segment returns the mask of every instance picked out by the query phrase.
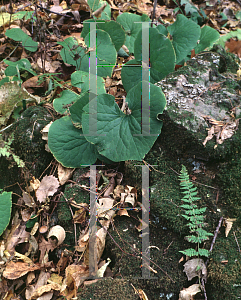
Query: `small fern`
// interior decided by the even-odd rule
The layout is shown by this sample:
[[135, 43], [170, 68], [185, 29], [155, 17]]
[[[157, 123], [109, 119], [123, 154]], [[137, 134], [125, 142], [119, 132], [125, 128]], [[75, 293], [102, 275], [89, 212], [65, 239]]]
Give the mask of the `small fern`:
[[185, 214], [181, 215], [189, 222], [187, 225], [189, 227], [191, 235], [186, 237], [189, 242], [197, 244], [197, 251], [192, 248], [187, 249], [183, 251], [178, 251], [190, 257], [197, 256], [202, 256], [209, 257], [209, 251], [205, 249], [200, 249], [200, 245], [203, 241], [208, 240], [209, 236], [213, 236], [213, 234], [206, 231], [203, 227], [205, 226], [204, 221], [205, 216], [204, 215], [206, 208], [200, 208], [194, 203], [201, 199], [197, 195], [197, 189], [190, 180], [186, 167], [182, 165], [182, 169], [179, 176], [180, 184], [182, 191], [184, 195], [182, 199], [183, 203], [185, 203], [179, 206], [185, 210]]

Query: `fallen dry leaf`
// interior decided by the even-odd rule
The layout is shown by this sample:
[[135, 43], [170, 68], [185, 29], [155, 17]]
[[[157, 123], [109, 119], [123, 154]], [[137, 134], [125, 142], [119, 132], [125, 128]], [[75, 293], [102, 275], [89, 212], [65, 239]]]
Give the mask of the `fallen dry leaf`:
[[79, 224], [83, 224], [86, 220], [86, 212], [88, 211], [89, 205], [86, 203], [82, 203], [78, 205], [82, 206], [79, 210], [75, 211], [75, 213], [73, 217], [73, 219], [74, 223]]
[[30, 233], [25, 230], [26, 228], [25, 224], [18, 224], [14, 226], [13, 226], [9, 235], [7, 239], [6, 246], [6, 251], [13, 255], [15, 251], [15, 248], [18, 244], [23, 243], [29, 240], [30, 234]]
[[39, 187], [40, 185], [40, 181], [37, 179], [34, 178], [36, 177], [31, 177], [33, 178], [30, 180], [30, 185], [35, 192]]
[[28, 299], [30, 300], [36, 299], [41, 300], [48, 300], [52, 299], [53, 293], [53, 286], [50, 284], [46, 284], [48, 285], [40, 286], [37, 290], [36, 289], [33, 293], [31, 297], [31, 298]]
[[[203, 260], [199, 258], [189, 259], [184, 265], [184, 269], [183, 272], [185, 272], [187, 276], [189, 281], [193, 279], [194, 277], [198, 276], [198, 277], [206, 279], [207, 277], [207, 269], [205, 264]], [[198, 267], [198, 271], [197, 269]]]
[[48, 132], [50, 127], [53, 122], [52, 120], [51, 122], [46, 125], [41, 131], [42, 135], [42, 139], [47, 141], [48, 139]]
[[95, 245], [96, 253], [90, 253], [89, 250], [89, 233], [87, 234], [80, 240], [79, 245], [82, 249], [85, 246], [87, 246], [86, 249], [84, 256], [84, 262], [86, 266], [89, 266], [89, 258], [90, 254], [92, 256], [96, 254], [96, 263], [98, 263], [103, 253], [105, 246], [105, 242], [107, 231], [105, 228], [101, 228], [97, 230], [95, 240]]
[[185, 288], [181, 291], [180, 290], [179, 296], [179, 300], [191, 300], [195, 298], [191, 297], [195, 295], [200, 292], [201, 292], [200, 285], [198, 284], [192, 284], [194, 285], [189, 286], [191, 287]]
[[39, 261], [40, 263], [44, 263], [44, 258], [47, 253], [51, 250], [52, 252], [57, 246], [57, 244], [50, 240], [46, 241], [44, 237], [42, 236], [41, 236], [39, 244], [39, 249], [41, 253], [40, 256]]
[[46, 175], [41, 181], [40, 185], [36, 193], [37, 200], [41, 203], [45, 202], [47, 197], [49, 196], [53, 196], [59, 186], [59, 182], [57, 178], [52, 175], [48, 176]]
[[31, 265], [32, 265], [34, 264], [32, 260], [28, 257], [27, 256], [17, 252], [15, 252], [14, 255], [15, 258], [22, 260], [22, 261]]
[[125, 216], [130, 217], [127, 210], [125, 209], [118, 209], [117, 215], [121, 216]]
[[43, 82], [40, 84], [38, 84], [39, 78], [38, 76], [34, 76], [25, 81], [22, 85], [29, 93], [34, 93], [34, 90], [31, 88], [43, 88], [45, 87], [45, 83]]
[[217, 144], [222, 144], [225, 139], [231, 138], [233, 134], [237, 131], [239, 123], [239, 119], [235, 120], [230, 120], [229, 122], [219, 121], [216, 120], [208, 116], [203, 116], [207, 123], [211, 125], [211, 128], [208, 129], [208, 135], [205, 139], [203, 143], [204, 147], [205, 146], [207, 142], [213, 138], [215, 135]]
[[[56, 73], [58, 69], [59, 68], [61, 67], [61, 63], [58, 61], [45, 61], [45, 71], [51, 73]], [[37, 61], [37, 65], [40, 67], [38, 68], [42, 68], [42, 62], [41, 58], [38, 58]]]
[[115, 213], [116, 212], [112, 210], [114, 203], [114, 199], [105, 197], [106, 198], [100, 198], [98, 202], [97, 203], [97, 216], [102, 218], [111, 219]]
[[25, 209], [21, 210], [21, 216], [23, 221], [26, 222], [31, 218], [32, 210], [28, 209]]
[[125, 189], [123, 185], [117, 185], [114, 190], [113, 193], [115, 201], [116, 200], [121, 198], [121, 193], [124, 193], [125, 191]]
[[72, 176], [73, 172], [76, 169], [71, 168], [67, 168], [62, 166], [63, 165], [59, 163], [58, 166], [58, 177], [60, 185], [62, 185], [66, 183]]
[[107, 258], [107, 262], [102, 265], [98, 270], [96, 274], [97, 277], [104, 277], [104, 274], [107, 268], [107, 267], [110, 263], [111, 262], [110, 258]]
[[[40, 274], [39, 274], [37, 282], [33, 285], [28, 286], [26, 289], [25, 293], [26, 299], [32, 299], [32, 297], [36, 290], [40, 287], [44, 286], [47, 282], [47, 281], [50, 277], [50, 273], [46, 272], [42, 270], [41, 270]], [[41, 294], [38, 295], [41, 296]]]
[[5, 270], [3, 271], [3, 275], [5, 278], [13, 280], [23, 276], [29, 272], [40, 269], [40, 266], [35, 264], [30, 265], [29, 263], [21, 262], [17, 262], [9, 261], [11, 262], [7, 263]]
[[64, 296], [68, 299], [70, 299], [77, 296], [77, 292], [78, 288], [84, 281], [89, 275], [89, 271], [88, 267], [80, 265], [70, 265], [66, 268], [65, 273], [65, 277], [60, 294]]
[[23, 196], [22, 198], [24, 202], [25, 205], [29, 207], [35, 207], [35, 203], [32, 196], [28, 193], [24, 192], [23, 191]]
[[148, 300], [148, 298], [144, 291], [142, 289], [138, 289], [138, 294], [141, 300]]
[[238, 55], [239, 58], [241, 58], [241, 40], [238, 40], [230, 39], [230, 41], [228, 41], [225, 43], [225, 47], [228, 51], [229, 52], [233, 53]]
[[27, 285], [30, 285], [35, 278], [35, 272], [31, 271], [33, 272], [29, 272], [27, 276], [27, 280], [26, 281]]
[[226, 224], [225, 233], [226, 238], [227, 237], [232, 227], [234, 221], [236, 221], [236, 219], [225, 219], [224, 222], [225, 226]]
[[237, 72], [237, 80], [241, 80], [241, 70], [240, 68]]

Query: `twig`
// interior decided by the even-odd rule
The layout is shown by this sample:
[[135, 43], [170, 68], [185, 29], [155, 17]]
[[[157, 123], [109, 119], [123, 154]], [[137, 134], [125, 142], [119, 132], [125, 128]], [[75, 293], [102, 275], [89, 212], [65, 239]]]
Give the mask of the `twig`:
[[[66, 181], [74, 184], [84, 190], [88, 192], [90, 192], [90, 188], [88, 187], [86, 187], [76, 183], [76, 182], [72, 180], [70, 180]], [[97, 195], [98, 195], [97, 191], [96, 194]]]
[[168, 246], [165, 250], [164, 248], [163, 254], [165, 255], [167, 252], [170, 246], [172, 245], [173, 241], [168, 245]]
[[[214, 233], [214, 235], [209, 251], [210, 252], [212, 251], [214, 244], [218, 234], [219, 230], [220, 229], [223, 218], [224, 217], [221, 217]], [[205, 263], [206, 267], [208, 265], [209, 259], [210, 258], [208, 258]]]
[[[160, 173], [165, 175], [165, 173], [158, 170], [153, 167], [155, 166], [153, 166], [147, 162], [143, 159], [144, 160], [142, 160], [145, 165], [152, 168], [153, 170]], [[150, 170], [150, 169], [149, 168], [149, 170]]]
[[205, 299], [205, 300], [209, 299], [207, 297], [205, 286], [204, 278], [202, 278], [201, 281], [202, 286]]
[[236, 0], [240, 5], [241, 7], [241, 1], [240, 0]]
[[155, 18], [156, 8], [157, 4], [157, 0], [154, 0], [153, 9], [152, 20], [151, 27], [153, 27], [153, 23]]
[[20, 43], [17, 44], [17, 45], [10, 54], [1, 61], [0, 64], [5, 60], [11, 56], [15, 51], [19, 45]]
[[235, 234], [235, 230], [233, 233], [234, 234], [235, 240], [237, 244], [239, 252], [241, 252], [239, 244], [237, 238]]
[[47, 166], [38, 179], [40, 180], [40, 177], [41, 179], [43, 175], [49, 167], [53, 164], [54, 160], [55, 159], [53, 159], [48, 166]]
[[[224, 217], [221, 217], [214, 233], [214, 235], [210, 248], [209, 252], [211, 252], [213, 248], [213, 246], [217, 237], [217, 235], [219, 231], [223, 218]], [[205, 288], [205, 284], [204, 279], [203, 277], [201, 280], [202, 288], [203, 286], [203, 291], [205, 299], [206, 300], [207, 300], [207, 296]], [[208, 257], [205, 263], [206, 268], [210, 259]], [[195, 282], [198, 283], [198, 280]]]
[[63, 17], [63, 16], [69, 18], [73, 19], [74, 21], [74, 17], [68, 16], [70, 15], [63, 14], [56, 12], [49, 10], [51, 9], [44, 8], [44, 7], [40, 5], [35, 5], [41, 10], [45, 10], [46, 12], [56, 14]]

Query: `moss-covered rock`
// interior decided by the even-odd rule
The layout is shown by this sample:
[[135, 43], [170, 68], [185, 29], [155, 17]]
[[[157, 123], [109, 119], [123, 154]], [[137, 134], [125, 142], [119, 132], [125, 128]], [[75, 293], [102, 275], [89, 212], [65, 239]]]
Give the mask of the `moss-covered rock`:
[[[221, 233], [218, 237], [214, 246], [213, 252], [212, 252], [208, 269], [208, 280], [207, 291], [210, 293], [208, 299], [212, 300], [216, 300], [220, 299], [220, 295], [222, 295], [222, 299], [228, 300], [239, 299], [241, 292], [241, 266], [240, 253], [238, 250], [238, 246], [232, 233], [231, 232], [227, 238], [224, 237], [224, 230], [221, 230]], [[241, 234], [234, 224], [237, 239], [240, 244], [241, 238]]]
[[101, 300], [99, 299], [112, 300], [114, 299], [119, 300], [127, 299], [132, 300], [138, 300], [139, 296], [135, 293], [134, 289], [131, 285], [129, 281], [130, 280], [116, 279], [114, 280], [109, 278], [107, 279], [102, 279], [90, 285], [88, 285], [80, 289], [78, 295], [78, 299], [85, 300]]
[[[217, 176], [217, 180], [222, 188], [223, 195], [219, 202], [222, 207], [225, 217], [230, 218], [237, 218], [237, 221], [240, 227], [241, 223], [241, 156], [236, 154], [232, 156], [231, 160], [224, 163], [220, 165], [220, 170]], [[239, 151], [237, 148], [237, 152]]]
[[[11, 167], [13, 161], [6, 160], [6, 157], [0, 157], [0, 188], [4, 188], [11, 185], [29, 180], [33, 175], [35, 178], [39, 177], [49, 164], [52, 158], [52, 154], [46, 152], [45, 147], [46, 142], [42, 138], [41, 130], [52, 120], [52, 117], [46, 109], [40, 106], [32, 106], [23, 112], [18, 120], [14, 122], [12, 126], [2, 132], [4, 140], [8, 140], [9, 136], [13, 135], [14, 139], [11, 146], [15, 154], [19, 156], [24, 161], [25, 165], [24, 169], [19, 168], [16, 166]], [[15, 189], [12, 186], [10, 190]]]
[[[224, 158], [227, 154], [233, 142], [233, 138], [239, 126], [234, 126], [234, 134], [231, 138], [225, 139], [223, 143], [218, 145], [218, 147], [214, 149], [215, 144], [217, 144], [216, 137], [206, 143], [206, 150], [200, 148], [204, 148], [203, 143], [207, 135], [207, 129], [211, 127], [212, 123], [207, 118], [218, 121], [224, 121], [225, 125], [233, 122], [240, 117], [240, 97], [237, 92], [240, 86], [232, 73], [220, 73], [220, 64], [221, 60], [226, 60], [227, 55], [227, 65], [229, 65], [229, 60], [232, 60], [234, 65], [237, 64], [232, 55], [226, 54], [226, 55], [215, 52], [208, 52], [199, 55], [187, 62], [187, 66], [185, 66], [172, 73], [158, 84], [162, 89], [167, 99], [166, 118], [169, 118], [171, 128], [179, 126], [179, 134], [184, 132], [187, 137], [185, 144], [191, 141], [188, 147], [191, 149], [194, 142], [198, 145], [194, 148], [199, 148], [209, 159], [217, 159]], [[236, 106], [235, 114], [231, 115], [231, 110]], [[226, 68], [224, 72], [230, 72], [230, 69]], [[223, 132], [220, 136], [224, 137]]]

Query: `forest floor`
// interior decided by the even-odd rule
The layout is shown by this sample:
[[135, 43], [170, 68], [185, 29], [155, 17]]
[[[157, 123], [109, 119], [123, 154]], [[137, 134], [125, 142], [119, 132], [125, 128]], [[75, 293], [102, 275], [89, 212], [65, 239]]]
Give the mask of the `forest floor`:
[[[53, 107], [53, 100], [59, 97], [63, 91], [71, 89], [70, 76], [77, 68], [65, 63], [59, 54], [62, 46], [58, 43], [69, 37], [76, 38], [80, 44], [83, 40], [80, 36], [84, 21], [95, 15], [85, 0], [64, 2], [54, 1], [48, 7], [40, 3], [11, 3], [2, 5], [0, 16], [0, 95], [6, 102], [0, 101], [0, 165], [0, 188], [6, 197], [11, 193], [12, 205], [8, 207], [0, 200], [0, 215], [4, 229], [0, 239], [0, 298], [10, 300], [37, 299], [41, 300], [60, 299], [99, 300], [120, 299], [170, 299], [197, 299], [230, 300], [241, 298], [241, 154], [241, 131], [238, 127], [236, 132], [216, 148], [215, 141], [208, 141], [206, 149], [197, 137], [171, 119], [166, 110], [162, 116], [163, 127], [160, 135], [143, 161], [124, 161], [116, 163], [107, 163], [100, 160], [90, 168], [64, 168], [46, 148], [46, 125], [60, 117]], [[157, 1], [141, 1], [125, 2], [117, 0], [108, 2], [113, 20], [121, 13], [128, 12], [140, 15], [145, 14], [152, 18], [155, 5], [154, 21], [167, 25], [175, 22], [177, 14], [182, 13], [200, 25], [207, 25], [217, 30], [221, 35], [227, 52], [231, 52], [234, 65], [241, 56], [241, 3], [233, 1]], [[179, 176], [183, 164], [187, 167], [190, 179], [197, 189], [199, 197], [198, 207], [206, 207], [205, 217], [206, 231], [215, 234], [202, 244], [203, 249], [212, 250], [201, 275], [197, 273], [189, 282], [183, 268], [189, 258], [179, 252], [191, 247], [185, 237], [190, 233], [180, 205], [182, 197]], [[22, 46], [20, 42], [12, 40], [4, 34], [11, 28], [21, 28], [25, 33], [43, 43], [34, 54]], [[124, 94], [121, 82], [120, 67], [126, 58], [119, 57], [112, 77], [105, 80], [106, 91], [115, 97], [118, 104]], [[240, 106], [241, 89], [240, 70], [221, 73], [233, 78], [237, 85], [228, 88], [240, 99], [236, 106]], [[89, 228], [96, 222], [98, 232], [93, 244], [98, 258], [98, 263], [90, 258]], [[93, 175], [96, 180], [94, 191], [97, 197], [98, 213], [91, 214], [91, 179]], [[146, 193], [150, 199], [149, 225], [143, 221], [143, 200]], [[21, 88], [6, 77], [12, 76], [13, 69], [17, 71], [17, 80], [21, 79]], [[188, 67], [187, 63], [183, 66], [177, 66], [174, 76], [179, 75]], [[15, 63], [21, 59], [28, 59], [29, 65], [20, 66]], [[143, 247], [143, 232], [148, 235], [148, 245]], [[99, 1], [102, 8], [97, 14], [101, 14], [106, 7], [104, 1]], [[89, 276], [91, 265], [99, 273]], [[22, 11], [16, 20], [8, 17]], [[31, 102], [26, 105], [24, 100], [31, 95]], [[11, 93], [14, 103], [7, 102]], [[37, 19], [31, 24], [34, 12]], [[76, 87], [73, 92], [79, 93], [80, 89]], [[198, 277], [205, 280], [201, 285]], [[9, 219], [4, 226], [9, 211]], [[143, 275], [147, 270], [148, 278]]]

